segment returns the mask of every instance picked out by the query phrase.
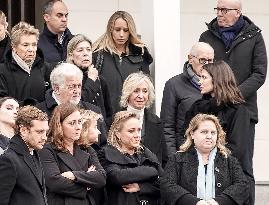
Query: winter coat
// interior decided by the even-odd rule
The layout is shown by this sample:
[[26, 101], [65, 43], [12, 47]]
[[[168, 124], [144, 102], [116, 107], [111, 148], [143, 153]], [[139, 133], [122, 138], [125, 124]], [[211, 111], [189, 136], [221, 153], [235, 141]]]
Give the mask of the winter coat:
[[30, 75], [20, 67], [12, 57], [12, 52], [10, 49], [7, 53], [5, 63], [0, 64], [0, 97], [10, 96], [14, 98], [19, 101], [25, 101], [30, 100], [35, 102], [33, 103], [42, 102], [45, 98], [45, 94], [46, 90], [50, 87], [50, 80], [49, 80], [52, 67], [50, 64], [44, 61], [44, 57], [41, 50], [38, 49], [37, 51], [35, 60], [30, 71]]
[[81, 69], [83, 73], [82, 88], [81, 97], [83, 101], [88, 102], [99, 107], [100, 108], [105, 121], [108, 129], [110, 128], [112, 117], [112, 106], [111, 106], [109, 90], [106, 82], [102, 76], [98, 76], [100, 77], [94, 81], [92, 79], [88, 78], [88, 74], [87, 70], [83, 69]]
[[[47, 113], [48, 117], [51, 119], [54, 108], [58, 105], [54, 98], [52, 96], [53, 89], [49, 89], [46, 93], [44, 101], [36, 105], [35, 106], [44, 112]], [[99, 136], [98, 143], [100, 146], [105, 145], [107, 141], [107, 130], [105, 122], [102, 120], [98, 120], [97, 125], [101, 133]], [[80, 108], [93, 111], [99, 114], [101, 114], [100, 108], [87, 102], [81, 101], [80, 101], [78, 105]]]
[[8, 36], [7, 36], [2, 40], [0, 42], [0, 63], [4, 63], [6, 55], [6, 53], [9, 52], [7, 51], [11, 49], [10, 37]]
[[65, 61], [67, 56], [67, 47], [68, 43], [71, 39], [73, 36], [68, 28], [67, 27], [64, 33], [65, 36], [62, 44], [59, 43], [58, 39], [58, 35], [51, 32], [48, 28], [46, 24], [44, 24], [44, 28], [42, 33], [40, 35], [38, 43], [38, 47], [43, 51], [45, 58], [45, 59], [47, 62], [55, 64], [62, 61]]
[[196, 100], [200, 99], [202, 95], [201, 96], [200, 90], [195, 87], [190, 81], [191, 77], [187, 72], [187, 66], [188, 62], [186, 62], [183, 69], [183, 73], [173, 77], [166, 82], [163, 94], [161, 110], [161, 118], [164, 124], [164, 133], [167, 149], [168, 155], [176, 152], [181, 144], [183, 143], [184, 139], [179, 135], [182, 131], [185, 119], [185, 115], [191, 106]]
[[[40, 152], [40, 156], [44, 169], [46, 184], [48, 191], [48, 205], [96, 205], [92, 191], [96, 188], [100, 188], [104, 186], [106, 181], [106, 174], [104, 170], [100, 164], [96, 155], [93, 150], [90, 154], [83, 151], [78, 146], [74, 145], [74, 153], [72, 156], [70, 153], [57, 150], [52, 144], [46, 144]], [[61, 177], [61, 173], [69, 171], [72, 171], [76, 179], [73, 181], [62, 176]], [[86, 172], [91, 165], [95, 165], [96, 171]]]
[[0, 205], [17, 205], [21, 204], [34, 205], [47, 205], [46, 191], [44, 175], [42, 166], [40, 162], [38, 154], [34, 151], [34, 155], [31, 155], [27, 146], [20, 136], [16, 135], [10, 140], [9, 148], [0, 156]]
[[[199, 163], [197, 153], [194, 148], [190, 148], [187, 152], [178, 152], [171, 156], [165, 168], [164, 173], [160, 178], [161, 188], [161, 194], [162, 198], [166, 201], [167, 205], [195, 205], [200, 200], [197, 196], [197, 185], [198, 167]], [[229, 156], [226, 158], [218, 151], [214, 161], [215, 173], [215, 199], [219, 204], [232, 205], [242, 205], [247, 200], [248, 196], [248, 188], [249, 190], [248, 182], [236, 158]]]
[[247, 107], [250, 112], [250, 118], [256, 122], [258, 121], [257, 96], [257, 91], [263, 84], [265, 82], [267, 70], [267, 57], [265, 45], [261, 31], [253, 22], [244, 15], [245, 25], [232, 43], [230, 49], [226, 51], [225, 45], [222, 40], [218, 31], [218, 27], [216, 18], [211, 21], [208, 25], [208, 30], [201, 34], [199, 41], [206, 42], [212, 46], [214, 50], [216, 60], [223, 60], [229, 64], [233, 71], [237, 81], [239, 88], [243, 95], [246, 102]]
[[[160, 196], [158, 178], [159, 174], [162, 172], [161, 167], [156, 157], [150, 150], [146, 148], [140, 153], [132, 155], [124, 154], [114, 147], [110, 145], [106, 145], [99, 153], [99, 158], [100, 162], [106, 171], [107, 173], [107, 187], [108, 201], [107, 205], [140, 205], [143, 201], [147, 205], [157, 205]], [[131, 183], [138, 183], [140, 188], [140, 192], [130, 193], [125, 193], [121, 186]]]
[[[192, 105], [190, 109], [186, 114], [186, 119], [184, 125], [184, 130], [186, 130], [192, 118], [199, 113], [212, 114], [218, 117], [223, 128], [226, 133], [226, 137], [227, 147], [232, 151], [232, 155], [238, 159], [242, 167], [244, 172], [248, 175], [253, 177], [252, 162], [252, 157], [250, 153], [251, 142], [251, 138], [249, 130], [250, 124], [250, 118], [248, 110], [244, 104], [225, 104], [217, 105], [215, 99], [208, 95], [204, 95], [202, 99], [198, 100]], [[183, 136], [183, 132], [181, 135]]]
[[[120, 107], [119, 103], [122, 90], [122, 86], [125, 79], [131, 74], [139, 71], [143, 71], [144, 73], [149, 74], [150, 73], [149, 69], [149, 65], [151, 64], [153, 60], [146, 47], [142, 48], [129, 43], [129, 49], [130, 55], [125, 55], [119, 56], [116, 54], [111, 54], [106, 51], [98, 51], [93, 54], [93, 63], [98, 70], [100, 75], [104, 77], [104, 78], [107, 83], [110, 95], [112, 108], [114, 113], [120, 111]], [[102, 60], [101, 64], [98, 59], [97, 61], [98, 56], [98, 52]]]

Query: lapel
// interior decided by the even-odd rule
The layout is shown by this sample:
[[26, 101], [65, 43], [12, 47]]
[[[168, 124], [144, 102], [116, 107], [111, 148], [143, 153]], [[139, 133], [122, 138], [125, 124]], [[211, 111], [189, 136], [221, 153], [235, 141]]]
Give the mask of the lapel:
[[63, 152], [58, 152], [57, 155], [68, 168], [73, 171], [80, 170], [85, 170], [83, 169], [85, 166], [88, 167], [88, 164], [89, 154], [88, 154], [82, 150], [77, 146], [75, 146], [74, 149], [74, 155], [69, 154], [71, 153]]
[[[43, 183], [42, 179], [43, 175], [41, 167], [40, 170], [37, 170], [36, 169], [31, 157], [32, 157], [29, 152], [29, 150], [27, 146], [20, 136], [19, 135], [15, 135], [10, 141], [10, 149], [14, 150], [16, 153], [22, 156], [24, 161], [31, 171], [37, 180], [40, 185], [44, 184]], [[42, 172], [40, 173], [38, 173], [38, 171]], [[40, 165], [40, 160], [39, 163]]]

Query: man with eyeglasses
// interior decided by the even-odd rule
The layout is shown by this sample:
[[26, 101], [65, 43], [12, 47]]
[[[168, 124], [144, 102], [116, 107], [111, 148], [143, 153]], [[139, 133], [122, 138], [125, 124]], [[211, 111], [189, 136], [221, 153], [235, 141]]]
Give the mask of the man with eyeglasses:
[[163, 96], [161, 110], [161, 118], [164, 124], [164, 134], [168, 156], [176, 152], [181, 144], [183, 143], [184, 139], [181, 135], [185, 119], [185, 114], [188, 110], [192, 104], [192, 103], [201, 98], [199, 78], [201, 70], [203, 65], [213, 62], [214, 56], [214, 50], [208, 43], [198, 42], [192, 47], [188, 56], [188, 61], [184, 65], [183, 69], [183, 73], [173, 77], [166, 82], [165, 87], [163, 92]]
[[210, 44], [215, 49], [215, 60], [223, 60], [227, 62], [233, 70], [240, 89], [246, 102], [246, 105], [250, 113], [251, 119], [250, 128], [251, 144], [252, 150], [250, 150], [250, 167], [243, 169], [246, 174], [250, 179], [251, 187], [250, 204], [254, 204], [255, 194], [255, 182], [253, 174], [253, 167], [252, 162], [254, 147], [255, 125], [258, 121], [257, 96], [257, 91], [264, 83], [266, 77], [267, 67], [267, 57], [265, 45], [261, 31], [250, 19], [242, 14], [242, 5], [240, 0], [218, 0], [215, 10], [217, 17], [207, 24], [208, 30], [201, 34], [199, 41], [206, 42]]
[[[57, 105], [67, 103], [71, 103], [76, 105], [81, 108], [88, 110], [91, 110], [95, 112], [100, 114], [101, 112], [100, 108], [90, 103], [81, 100], [81, 94], [83, 74], [82, 72], [76, 65], [68, 63], [61, 63], [55, 67], [51, 73], [50, 77], [50, 81], [53, 88], [47, 91], [45, 97], [45, 101], [41, 102], [35, 106], [48, 114], [49, 118], [51, 117], [54, 110]], [[99, 146], [106, 144], [107, 135], [106, 134], [107, 130], [106, 129], [106, 125], [104, 121], [98, 120], [98, 128], [101, 133], [98, 143]]]

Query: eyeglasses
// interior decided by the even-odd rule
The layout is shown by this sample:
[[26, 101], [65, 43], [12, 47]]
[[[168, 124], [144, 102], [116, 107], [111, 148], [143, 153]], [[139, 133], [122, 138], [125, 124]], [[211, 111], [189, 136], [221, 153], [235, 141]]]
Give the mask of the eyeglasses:
[[203, 65], [210, 63], [213, 63], [214, 59], [213, 59], [199, 58], [195, 56], [191, 55], [195, 58], [198, 59], [199, 63]]
[[238, 10], [239, 9], [225, 8], [214, 8], [215, 13], [218, 14], [219, 10], [222, 14], [226, 14], [230, 11], [234, 10]]

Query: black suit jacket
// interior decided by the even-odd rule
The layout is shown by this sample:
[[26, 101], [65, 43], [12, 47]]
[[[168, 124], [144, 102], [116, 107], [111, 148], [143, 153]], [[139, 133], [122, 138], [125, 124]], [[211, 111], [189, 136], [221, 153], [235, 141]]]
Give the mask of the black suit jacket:
[[[58, 105], [54, 98], [52, 96], [53, 89], [49, 89], [46, 93], [45, 97], [45, 101], [41, 102], [35, 106], [44, 112], [46, 112], [50, 119], [52, 115], [54, 108]], [[104, 120], [98, 120], [97, 126], [101, 133], [99, 136], [98, 143], [99, 146], [102, 146], [106, 144], [107, 140], [107, 130], [106, 125]], [[90, 103], [84, 101], [80, 101], [80, 102], [78, 105], [79, 107], [84, 109], [93, 111], [99, 114], [101, 114], [101, 112], [100, 108]]]
[[45, 184], [42, 166], [39, 160], [38, 154], [34, 150], [34, 154], [36, 158], [36, 165], [34, 164], [32, 156], [29, 151], [25, 143], [19, 135], [15, 135], [10, 141], [10, 144], [8, 149], [4, 154], [0, 156], [0, 205], [16, 205], [20, 204], [35, 205], [47, 205]]

